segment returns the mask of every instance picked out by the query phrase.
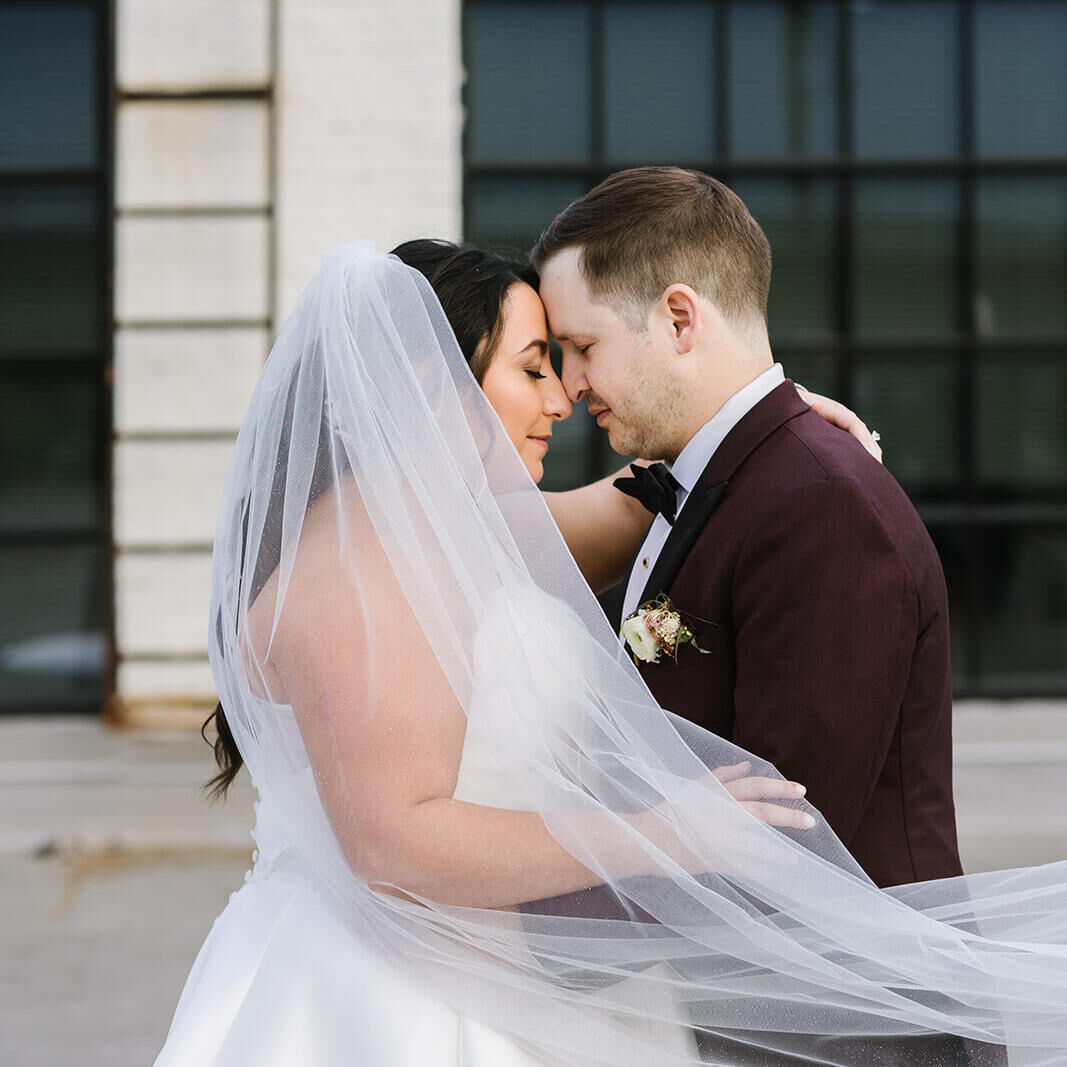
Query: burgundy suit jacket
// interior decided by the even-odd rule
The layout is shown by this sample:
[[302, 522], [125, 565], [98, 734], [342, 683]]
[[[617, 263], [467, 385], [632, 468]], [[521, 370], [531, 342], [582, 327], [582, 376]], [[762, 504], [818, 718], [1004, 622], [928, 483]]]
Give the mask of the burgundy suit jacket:
[[[810, 411], [787, 380], [747, 413], [721, 444], [678, 516], [639, 600], [640, 604], [666, 591], [707, 654], [683, 644], [677, 658], [639, 666], [660, 705], [774, 763], [786, 776], [804, 782], [812, 801], [876, 884], [884, 886], [961, 874], [955, 829], [951, 759], [951, 687], [947, 598], [939, 557], [914, 508], [893, 477], [854, 440]], [[906, 1065], [922, 1062], [999, 1067], [1007, 1062], [1001, 1047], [932, 1034], [914, 1039], [851, 1038], [832, 1046], [842, 1062]], [[625, 884], [530, 902], [520, 909], [531, 914], [630, 919], [655, 923], [627, 894]], [[709, 1062], [732, 1044], [700, 1033], [701, 1052]], [[800, 1061], [768, 1051], [762, 1059], [748, 1048], [753, 1063], [782, 1064]]]
[[707, 655], [682, 645], [677, 659], [641, 665], [641, 673], [660, 705], [774, 763], [784, 775], [807, 785], [807, 795], [872, 879], [881, 887], [960, 874], [952, 790], [951, 683], [947, 597], [938, 555], [912, 504], [892, 476], [853, 439], [809, 410], [787, 380], [747, 413], [722, 443], [681, 511], [639, 601], [667, 592]]

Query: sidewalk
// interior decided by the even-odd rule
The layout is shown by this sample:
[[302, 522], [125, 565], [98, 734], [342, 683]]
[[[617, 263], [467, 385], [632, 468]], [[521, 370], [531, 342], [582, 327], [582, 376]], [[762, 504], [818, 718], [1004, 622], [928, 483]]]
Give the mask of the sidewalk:
[[161, 1045], [188, 970], [213, 919], [242, 881], [251, 855], [252, 791], [244, 774], [227, 801], [209, 806], [198, 787], [212, 772], [211, 752], [199, 736], [116, 732], [90, 720], [0, 721], [0, 912], [5, 918], [0, 937], [0, 1063], [29, 1067], [76, 1063], [83, 1067], [143, 1067], [152, 1063]]
[[[34, 1067], [76, 1062], [81, 1067], [140, 1067], [151, 1064], [162, 1042], [186, 974], [213, 919], [242, 880], [251, 855], [252, 792], [243, 774], [227, 802], [207, 805], [198, 786], [212, 771], [211, 752], [197, 735], [112, 731], [93, 720], [0, 720], [0, 914], [0, 1063]], [[1067, 858], [1067, 703], [987, 706], [961, 705], [956, 712], [956, 786], [962, 852], [969, 872]]]

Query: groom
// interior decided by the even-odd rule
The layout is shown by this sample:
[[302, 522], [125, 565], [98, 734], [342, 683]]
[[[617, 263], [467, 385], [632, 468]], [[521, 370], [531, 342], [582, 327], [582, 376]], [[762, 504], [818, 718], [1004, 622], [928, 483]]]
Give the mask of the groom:
[[894, 478], [855, 441], [812, 413], [772, 357], [765, 318], [772, 257], [764, 234], [736, 194], [706, 174], [648, 166], [615, 174], [566, 209], [549, 226], [532, 252], [551, 329], [563, 351], [563, 382], [573, 403], [583, 399], [617, 452], [665, 462], [644, 480], [660, 507], [628, 578], [622, 616], [665, 593], [708, 655], [682, 644], [677, 657], [639, 664], [645, 681], [661, 705], [771, 762], [786, 776], [806, 784], [809, 798], [876, 884], [886, 886], [960, 874], [951, 778], [951, 689], [947, 598], [938, 554], [914, 509]]

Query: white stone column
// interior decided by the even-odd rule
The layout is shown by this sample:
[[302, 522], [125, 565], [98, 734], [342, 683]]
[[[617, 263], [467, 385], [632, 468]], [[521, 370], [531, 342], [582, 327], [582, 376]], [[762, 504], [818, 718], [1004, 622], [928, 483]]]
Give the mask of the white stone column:
[[462, 121], [461, 0], [399, 0], [389, 3], [336, 3], [278, 0], [278, 75], [276, 93], [277, 155], [277, 315], [280, 323], [330, 246], [357, 239], [372, 239], [383, 251], [406, 239], [427, 235], [457, 240], [462, 231]]
[[117, 87], [115, 195], [114, 380], [113, 512], [117, 677], [113, 713], [120, 721], [198, 725], [215, 700], [207, 649], [211, 541], [226, 462], [249, 395], [270, 344], [273, 237], [272, 166], [273, 12], [270, 0], [116, 0]]

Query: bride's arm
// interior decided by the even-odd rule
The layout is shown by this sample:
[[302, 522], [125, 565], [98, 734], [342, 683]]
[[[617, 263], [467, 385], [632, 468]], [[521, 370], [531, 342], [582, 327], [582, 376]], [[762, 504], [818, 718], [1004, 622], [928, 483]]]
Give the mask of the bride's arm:
[[[340, 571], [333, 552], [324, 553], [321, 565], [303, 551], [292, 576], [270, 654], [271, 673], [296, 715], [324, 808], [351, 868], [369, 883], [446, 904], [498, 908], [590, 888], [602, 881], [557, 842], [538, 813], [487, 807], [454, 799], [467, 719], [380, 549], [362, 544], [358, 587]], [[622, 875], [646, 873], [649, 836], [660, 836], [664, 820], [652, 811], [626, 817], [607, 812], [577, 816], [588, 821], [582, 837], [597, 840], [597, 859], [602, 868]], [[754, 814], [777, 825], [806, 826], [806, 816], [794, 807], [767, 803], [770, 797], [797, 799], [796, 787], [785, 781], [752, 777], [726, 787]]]
[[[617, 477], [629, 474], [626, 467], [591, 484], [569, 491], [544, 493], [545, 500], [568, 546], [588, 584], [597, 593], [605, 591], [624, 578], [628, 567], [646, 535], [652, 516], [638, 501], [616, 490], [612, 483]], [[860, 417], [843, 404], [797, 386], [800, 396], [822, 418], [854, 436], [873, 457], [881, 461], [882, 451], [873, 435]]]
[[[271, 661], [296, 715], [324, 808], [351, 868], [365, 881], [447, 904], [493, 908], [594, 886], [599, 880], [552, 838], [538, 814], [491, 808], [454, 799], [467, 719], [385, 560], [360, 568], [364, 583], [357, 595], [337, 574], [294, 575], [287, 592], [281, 627], [272, 645]], [[305, 625], [290, 625], [287, 620], [302, 619]]]
[[589, 586], [597, 593], [605, 591], [623, 579], [634, 556], [644, 539], [652, 520], [652, 515], [640, 502], [616, 489], [612, 484], [615, 479], [630, 472], [626, 467], [591, 484], [567, 491], [544, 493], [544, 498], [568, 546]]

